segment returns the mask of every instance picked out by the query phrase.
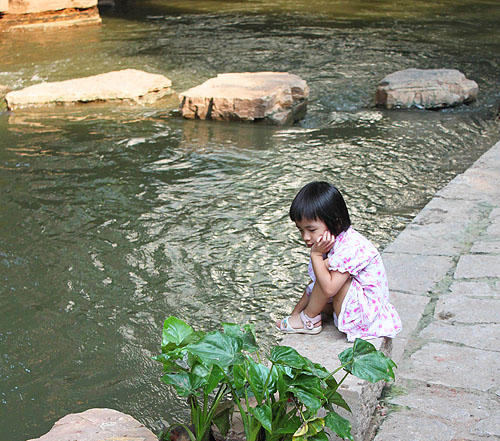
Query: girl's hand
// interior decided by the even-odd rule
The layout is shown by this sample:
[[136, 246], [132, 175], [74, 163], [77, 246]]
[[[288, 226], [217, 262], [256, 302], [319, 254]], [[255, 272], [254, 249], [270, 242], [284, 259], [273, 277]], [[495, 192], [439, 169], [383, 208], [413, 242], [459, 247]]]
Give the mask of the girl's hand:
[[335, 240], [335, 236], [328, 231], [326, 231], [323, 235], [318, 238], [311, 248], [311, 254], [315, 253], [322, 255], [328, 253], [331, 249], [333, 245]]

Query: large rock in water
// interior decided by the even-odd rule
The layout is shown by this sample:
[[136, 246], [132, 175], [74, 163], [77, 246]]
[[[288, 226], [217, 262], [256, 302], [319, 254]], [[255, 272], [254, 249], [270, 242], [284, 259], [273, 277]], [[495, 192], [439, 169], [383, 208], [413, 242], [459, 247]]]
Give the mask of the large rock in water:
[[158, 441], [158, 438], [146, 427], [130, 416], [115, 410], [103, 408], [104, 409], [90, 409], [81, 413], [67, 415], [56, 422], [51, 430], [47, 433], [38, 438], [27, 441], [119, 441]]
[[464, 74], [454, 69], [435, 69], [431, 70], [407, 69], [387, 75], [380, 83], [376, 92], [376, 104], [388, 108], [408, 108], [412, 107], [434, 109], [448, 107], [471, 102], [477, 98], [478, 86], [476, 82], [466, 78]]
[[97, 6], [97, 0], [0, 0], [0, 31], [5, 30], [22, 30], [35, 28], [60, 27], [76, 26], [101, 24], [101, 20]]
[[180, 94], [180, 109], [182, 114], [185, 118], [196, 119], [255, 121], [264, 121], [274, 124], [288, 124], [298, 120], [304, 116], [306, 110], [309, 88], [306, 82], [296, 75], [282, 72], [258, 72], [254, 73], [231, 73], [219, 74], [216, 78], [212, 78], [203, 83]]
[[107, 101], [119, 101], [149, 104], [171, 93], [171, 81], [164, 76], [145, 72], [133, 69], [127, 69], [116, 71], [88, 77], [57, 82], [43, 83], [31, 86], [21, 90], [9, 92], [5, 98], [9, 109], [14, 110], [18, 108], [48, 105], [70, 104]]

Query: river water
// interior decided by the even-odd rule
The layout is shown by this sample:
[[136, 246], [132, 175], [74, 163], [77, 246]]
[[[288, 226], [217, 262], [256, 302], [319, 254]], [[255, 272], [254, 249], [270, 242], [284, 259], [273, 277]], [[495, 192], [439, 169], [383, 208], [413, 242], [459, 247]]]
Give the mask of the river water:
[[[93, 407], [111, 407], [130, 414], [154, 429], [160, 418], [182, 417], [185, 409], [159, 380], [161, 366], [150, 359], [159, 350], [162, 322], [169, 315], [177, 315], [197, 328], [210, 329], [222, 321], [254, 323], [264, 347], [274, 343], [278, 337], [269, 323], [287, 312], [306, 282], [307, 252], [286, 213], [296, 191], [309, 180], [326, 179], [336, 184], [345, 195], [355, 226], [382, 250], [442, 186], [467, 167], [500, 138], [497, 110], [500, 99], [500, 14], [497, 1], [320, 1], [185, 1], [123, 3], [102, 9], [103, 26], [58, 31], [7, 33], [0, 38], [0, 83], [15, 89], [37, 83], [85, 76], [129, 67], [169, 76], [176, 91], [182, 91], [222, 72], [267, 70], [293, 72], [307, 81], [312, 92], [306, 118], [292, 128], [182, 120], [171, 101], [150, 107], [94, 105], [0, 113], [0, 440], [18, 441], [43, 435], [63, 415]], [[376, 85], [386, 74], [407, 68], [458, 68], [480, 85], [478, 103], [442, 111], [383, 111], [372, 106]]]

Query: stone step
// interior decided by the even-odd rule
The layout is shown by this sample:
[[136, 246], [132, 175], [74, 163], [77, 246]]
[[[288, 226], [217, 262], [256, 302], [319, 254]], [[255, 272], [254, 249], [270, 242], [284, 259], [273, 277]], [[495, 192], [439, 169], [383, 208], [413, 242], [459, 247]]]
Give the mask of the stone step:
[[133, 69], [125, 69], [92, 76], [57, 82], [50, 82], [33, 85], [21, 90], [9, 92], [5, 97], [9, 110], [30, 107], [109, 101], [116, 101], [149, 104], [170, 94], [171, 81], [164, 76]]
[[224, 73], [208, 80], [202, 84], [179, 94], [180, 110], [183, 117], [190, 119], [203, 119], [225, 121], [264, 121], [272, 124], [283, 125], [293, 123], [304, 116], [306, 109], [309, 90], [307, 83], [298, 76], [284, 72], [259, 72], [247, 73]]

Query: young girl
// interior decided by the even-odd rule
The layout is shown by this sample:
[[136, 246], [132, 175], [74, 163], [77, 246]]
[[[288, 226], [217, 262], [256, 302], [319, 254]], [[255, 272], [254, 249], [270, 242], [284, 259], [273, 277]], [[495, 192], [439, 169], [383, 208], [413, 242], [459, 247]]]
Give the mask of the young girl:
[[346, 333], [349, 343], [358, 338], [367, 339], [385, 336], [393, 338], [401, 329], [401, 320], [393, 305], [389, 301], [389, 292], [386, 274], [379, 252], [366, 238], [352, 228], [348, 211], [343, 197], [334, 186], [326, 182], [311, 182], [302, 188], [293, 201], [290, 210], [290, 217], [300, 231], [303, 240], [310, 249], [309, 275], [312, 281], [293, 310], [291, 315], [276, 323], [279, 330], [286, 333], [297, 333], [316, 334], [322, 331], [321, 312], [333, 315], [335, 324], [341, 332]]

